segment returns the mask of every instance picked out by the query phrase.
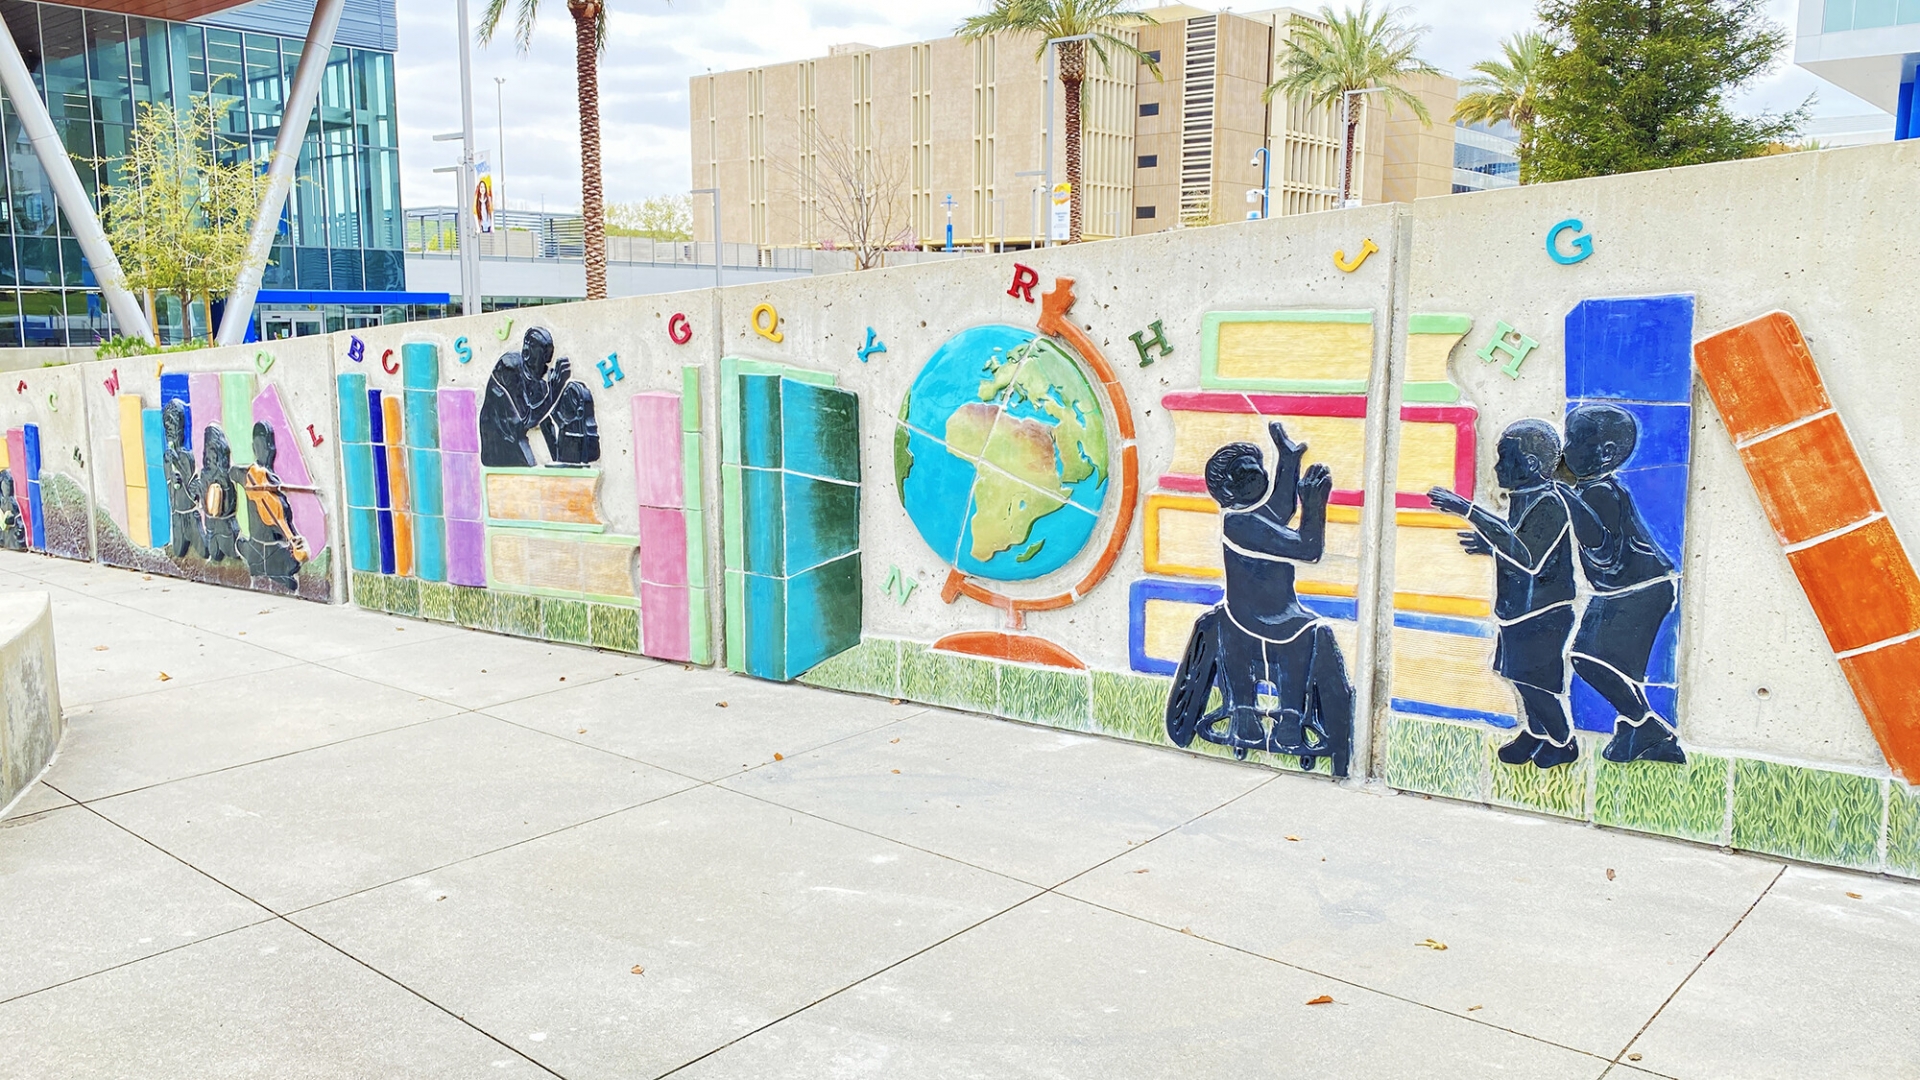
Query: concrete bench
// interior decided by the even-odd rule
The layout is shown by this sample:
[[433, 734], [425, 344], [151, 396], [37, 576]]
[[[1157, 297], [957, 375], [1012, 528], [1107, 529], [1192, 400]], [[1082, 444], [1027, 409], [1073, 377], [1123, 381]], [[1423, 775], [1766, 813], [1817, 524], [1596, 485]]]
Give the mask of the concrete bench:
[[50, 600], [45, 592], [27, 592], [0, 597], [0, 813], [37, 778], [58, 746], [63, 731]]

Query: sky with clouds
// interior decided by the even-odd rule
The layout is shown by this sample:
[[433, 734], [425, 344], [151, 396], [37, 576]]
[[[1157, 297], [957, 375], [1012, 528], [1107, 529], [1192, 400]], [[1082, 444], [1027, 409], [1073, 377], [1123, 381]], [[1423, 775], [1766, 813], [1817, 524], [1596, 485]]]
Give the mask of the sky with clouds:
[[[629, 201], [689, 187], [688, 79], [702, 74], [825, 55], [829, 45], [846, 41], [888, 46], [950, 34], [959, 20], [986, 7], [981, 0], [611, 0], [609, 41], [600, 68], [604, 185], [609, 201]], [[473, 53], [473, 91], [477, 145], [492, 151], [504, 133], [503, 192], [514, 209], [577, 210], [579, 200], [578, 140], [572, 31], [564, 0], [544, 0], [532, 48], [521, 54], [506, 33]], [[451, 177], [431, 170], [456, 160], [458, 143], [433, 143], [433, 134], [459, 130], [457, 31], [449, 0], [399, 0], [398, 86], [405, 204], [410, 207], [444, 204], [453, 198]], [[1434, 64], [1457, 76], [1496, 51], [1498, 40], [1533, 23], [1533, 0], [1411, 0], [1413, 18], [1430, 27], [1422, 51]], [[1874, 111], [1856, 98], [1789, 64], [1757, 83], [1738, 102], [1743, 109], [1786, 109], [1817, 93], [1816, 115], [1854, 115]], [[1797, 0], [1768, 0], [1773, 17], [1791, 25]], [[470, 0], [476, 25], [486, 0]], [[1239, 10], [1258, 10], [1270, 4], [1241, 3]]]

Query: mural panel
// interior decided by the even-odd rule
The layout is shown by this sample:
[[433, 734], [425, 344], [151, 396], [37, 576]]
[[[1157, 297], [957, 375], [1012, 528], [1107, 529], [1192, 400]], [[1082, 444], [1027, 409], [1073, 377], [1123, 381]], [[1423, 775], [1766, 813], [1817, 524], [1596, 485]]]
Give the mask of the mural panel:
[[[96, 553], [101, 563], [329, 603], [335, 594], [331, 424], [327, 341], [310, 339], [231, 350], [183, 353], [83, 365], [94, 383], [85, 395], [94, 460]], [[236, 368], [245, 352], [252, 353], [247, 368]]]
[[689, 366], [662, 373], [666, 388], [646, 388], [642, 377], [628, 382], [617, 351], [590, 369], [599, 375], [576, 379], [572, 360], [558, 347], [567, 337], [545, 326], [524, 326], [514, 342], [510, 316], [495, 339], [509, 345], [488, 368], [470, 366], [474, 348], [465, 336], [446, 350], [439, 341], [404, 341], [378, 350], [350, 347], [335, 379], [354, 600], [362, 605], [508, 633], [700, 663], [709, 662], [698, 369]]
[[80, 368], [71, 366], [7, 373], [9, 385], [0, 391], [0, 429], [5, 433], [0, 448], [0, 549], [37, 552], [85, 561], [93, 556], [90, 530], [93, 505], [85, 407], [85, 372]]

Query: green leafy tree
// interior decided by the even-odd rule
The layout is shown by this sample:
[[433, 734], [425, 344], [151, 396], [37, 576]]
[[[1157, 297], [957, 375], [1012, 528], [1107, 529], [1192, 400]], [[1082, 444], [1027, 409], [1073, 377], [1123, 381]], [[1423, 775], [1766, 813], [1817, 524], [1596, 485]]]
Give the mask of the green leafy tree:
[[1468, 123], [1490, 124], [1505, 121], [1518, 132], [1519, 182], [1533, 183], [1533, 159], [1540, 103], [1544, 95], [1541, 80], [1545, 61], [1553, 54], [1549, 40], [1536, 30], [1517, 33], [1501, 43], [1505, 59], [1486, 59], [1473, 65], [1474, 75], [1461, 83], [1465, 93], [1458, 100], [1451, 119]]
[[1404, 105], [1426, 125], [1432, 121], [1424, 101], [1400, 84], [1416, 77], [1441, 74], [1437, 68], [1415, 54], [1427, 28], [1406, 22], [1406, 8], [1373, 9], [1370, 0], [1363, 0], [1358, 8], [1337, 14], [1328, 6], [1321, 7], [1317, 22], [1297, 21], [1278, 57], [1278, 78], [1264, 91], [1263, 100], [1271, 101], [1276, 95], [1304, 99], [1316, 109], [1346, 104], [1343, 204], [1352, 197], [1356, 133], [1363, 114], [1364, 97], [1350, 92], [1376, 89], [1392, 105]]
[[641, 237], [666, 241], [690, 240], [692, 227], [691, 197], [687, 195], [664, 195], [650, 197], [640, 202], [614, 203], [606, 207], [607, 234]]
[[1536, 179], [1552, 181], [1751, 157], [1773, 142], [1792, 142], [1803, 122], [1812, 99], [1789, 113], [1740, 116], [1728, 110], [1727, 96], [1773, 68], [1790, 42], [1787, 28], [1767, 18], [1764, 0], [1542, 0], [1539, 16], [1557, 47], [1543, 69]]
[[964, 19], [957, 32], [962, 39], [975, 40], [997, 33], [1030, 34], [1041, 41], [1035, 55], [1043, 58], [1049, 39], [1090, 35], [1087, 39], [1057, 43], [1059, 76], [1065, 95], [1064, 156], [1066, 179], [1070, 186], [1069, 244], [1082, 239], [1083, 204], [1082, 177], [1082, 89], [1088, 72], [1087, 61], [1088, 45], [1105, 70], [1110, 70], [1110, 53], [1128, 56], [1146, 64], [1157, 79], [1160, 74], [1158, 63], [1116, 32], [1157, 23], [1153, 16], [1121, 0], [992, 0], [990, 11]]
[[194, 302], [199, 301], [210, 311], [212, 301], [230, 291], [244, 261], [250, 224], [269, 180], [260, 164], [240, 156], [215, 153], [213, 132], [237, 99], [195, 95], [184, 115], [165, 102], [141, 103], [125, 156], [105, 162], [111, 174], [102, 191], [102, 219], [108, 240], [120, 260], [129, 289], [146, 294], [151, 320], [154, 294], [174, 295], [182, 307], [185, 336], [192, 339]]

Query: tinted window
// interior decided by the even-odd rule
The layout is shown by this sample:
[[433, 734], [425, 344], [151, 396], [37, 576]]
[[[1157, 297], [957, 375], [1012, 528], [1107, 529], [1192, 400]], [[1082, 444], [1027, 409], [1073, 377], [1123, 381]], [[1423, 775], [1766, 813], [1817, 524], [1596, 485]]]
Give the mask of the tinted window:
[[1139, 105], [1139, 116], [1154, 116], [1159, 114], [1160, 107], [1158, 102], [1153, 103], [1143, 103]]

